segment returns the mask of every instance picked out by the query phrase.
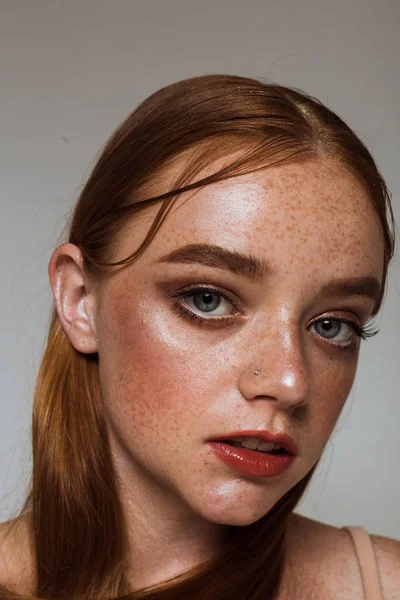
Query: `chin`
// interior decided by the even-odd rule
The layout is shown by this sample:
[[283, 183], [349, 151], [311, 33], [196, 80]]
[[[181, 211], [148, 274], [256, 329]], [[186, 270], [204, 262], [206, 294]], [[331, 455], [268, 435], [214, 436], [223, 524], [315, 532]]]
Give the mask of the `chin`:
[[240, 507], [230, 510], [217, 512], [212, 510], [208, 512], [202, 511], [202, 515], [207, 521], [221, 525], [240, 526], [245, 526], [253, 524], [267, 514], [269, 509], [261, 511], [252, 511]]
[[209, 494], [207, 498], [202, 498], [201, 504], [193, 507], [204, 519], [210, 522], [223, 525], [242, 526], [251, 525], [263, 517], [269, 512], [279, 499], [277, 494], [273, 495], [264, 488], [263, 490], [258, 489], [257, 493], [253, 494], [248, 490], [238, 490], [236, 486], [224, 486], [223, 489], [214, 490]]

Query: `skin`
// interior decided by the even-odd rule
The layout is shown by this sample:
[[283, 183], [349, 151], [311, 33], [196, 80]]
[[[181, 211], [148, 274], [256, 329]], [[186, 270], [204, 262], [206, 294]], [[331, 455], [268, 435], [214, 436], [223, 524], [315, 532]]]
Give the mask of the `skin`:
[[[212, 184], [195, 193], [183, 194], [142, 257], [107, 279], [93, 281], [83, 273], [81, 251], [70, 243], [58, 247], [50, 261], [49, 271], [60, 321], [73, 346], [81, 352], [98, 352], [103, 400], [125, 516], [129, 543], [128, 576], [135, 589], [167, 579], [214, 555], [222, 546], [227, 526], [251, 524], [266, 514], [284, 494], [309, 472], [324, 450], [353, 384], [361, 340], [345, 325], [336, 340], [325, 339], [310, 324], [318, 318], [349, 319], [363, 326], [373, 313], [374, 300], [364, 295], [322, 297], [321, 287], [342, 278], [374, 277], [382, 283], [383, 241], [369, 197], [353, 175], [335, 162], [315, 160], [264, 170]], [[206, 441], [223, 433], [251, 429], [288, 433], [297, 442], [299, 453], [289, 470], [274, 479], [244, 476], [221, 463], [210, 451]], [[192, 243], [215, 244], [269, 261], [272, 272], [260, 281], [220, 269], [192, 264], [156, 263], [168, 252]], [[170, 310], [178, 301], [167, 294], [193, 284], [211, 286], [230, 297], [237, 307], [222, 298], [212, 314], [195, 307], [193, 296], [180, 301], [188, 309], [209, 319], [203, 326]], [[113, 258], [118, 261], [132, 252], [141, 243], [158, 208], [152, 208], [144, 217], [128, 224]], [[214, 315], [222, 314], [225, 320], [218, 325]], [[254, 376], [255, 367], [262, 367], [262, 375]], [[355, 341], [352, 353], [345, 347]]]

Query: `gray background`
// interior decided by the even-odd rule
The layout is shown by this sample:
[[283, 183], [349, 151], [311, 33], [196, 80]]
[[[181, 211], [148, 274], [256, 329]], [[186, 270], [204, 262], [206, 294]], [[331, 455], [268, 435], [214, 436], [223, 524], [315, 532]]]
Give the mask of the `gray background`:
[[[63, 241], [62, 232], [68, 213], [104, 141], [138, 103], [158, 88], [183, 78], [210, 73], [228, 73], [267, 78], [278, 83], [300, 88], [318, 97], [344, 118], [370, 147], [392, 191], [395, 212], [400, 223], [399, 140], [399, 0], [279, 0], [212, 0], [108, 0], [0, 0], [0, 125], [1, 139], [0, 182], [1, 228], [0, 362], [1, 374], [0, 433], [0, 521], [12, 516], [20, 503], [30, 474], [29, 428], [33, 385], [45, 338], [51, 302], [46, 265], [56, 244]], [[400, 409], [399, 312], [400, 271], [398, 258], [391, 269], [389, 290], [380, 322], [381, 334], [363, 344], [358, 374], [352, 391], [308, 493], [296, 512], [339, 526], [349, 524], [365, 526], [370, 532], [400, 539], [399, 430]]]

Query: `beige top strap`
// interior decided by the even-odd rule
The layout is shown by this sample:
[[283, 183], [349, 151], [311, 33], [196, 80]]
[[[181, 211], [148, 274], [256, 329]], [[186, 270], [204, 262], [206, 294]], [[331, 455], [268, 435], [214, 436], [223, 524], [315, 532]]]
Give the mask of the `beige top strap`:
[[371, 539], [367, 531], [363, 527], [350, 526], [346, 526], [342, 529], [347, 529], [351, 536], [359, 563], [363, 583], [365, 600], [384, 600], [378, 569], [376, 558]]

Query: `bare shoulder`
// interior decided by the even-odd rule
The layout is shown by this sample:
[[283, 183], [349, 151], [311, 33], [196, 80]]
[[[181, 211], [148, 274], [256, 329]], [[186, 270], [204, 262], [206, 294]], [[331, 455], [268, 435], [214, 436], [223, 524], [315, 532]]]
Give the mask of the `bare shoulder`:
[[[316, 598], [326, 600], [341, 599], [364, 600], [363, 584], [358, 561], [350, 534], [344, 529], [310, 519], [294, 513], [288, 521], [287, 540], [288, 569], [291, 577], [297, 581], [297, 586], [304, 590], [304, 597], [311, 597], [310, 592], [314, 593]], [[398, 600], [400, 596], [400, 542], [390, 538], [374, 535], [370, 535], [377, 560], [379, 574], [383, 591], [384, 600]]]
[[0, 585], [16, 593], [23, 594], [29, 594], [32, 590], [32, 586], [34, 578], [33, 559], [33, 555], [29, 533], [28, 517], [20, 517], [6, 522], [0, 523]]

